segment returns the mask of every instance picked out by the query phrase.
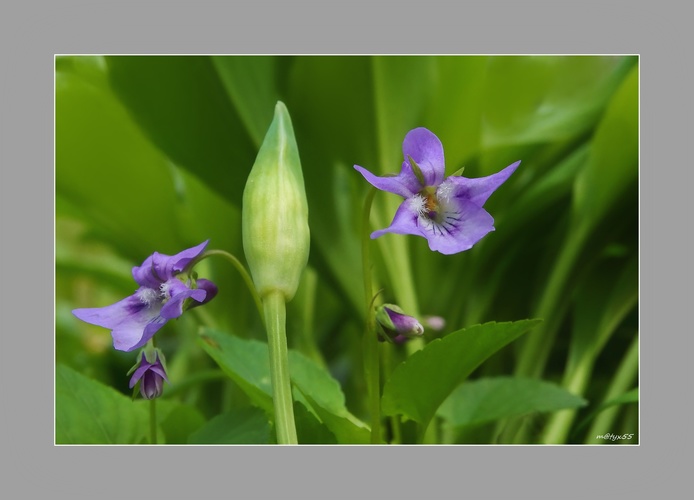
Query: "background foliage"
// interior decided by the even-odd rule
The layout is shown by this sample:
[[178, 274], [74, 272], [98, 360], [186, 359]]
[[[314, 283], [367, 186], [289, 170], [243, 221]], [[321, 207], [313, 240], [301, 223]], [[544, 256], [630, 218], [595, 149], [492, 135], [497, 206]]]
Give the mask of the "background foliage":
[[[468, 178], [488, 175], [519, 159], [522, 166], [486, 203], [497, 228], [471, 250], [451, 257], [430, 252], [425, 239], [387, 234], [373, 243], [378, 285], [385, 299], [416, 315], [439, 315], [447, 321], [443, 331], [427, 331], [425, 342], [404, 347], [388, 346], [383, 405], [390, 419], [385, 440], [406, 443], [594, 443], [598, 434], [635, 434], [629, 443], [638, 443], [638, 58], [630, 56], [79, 56], [56, 58], [56, 250], [56, 443], [147, 443], [145, 401], [131, 401], [126, 374], [136, 355], [112, 350], [109, 331], [83, 323], [70, 315], [71, 308], [106, 306], [134, 292], [130, 269], [154, 251], [171, 254], [204, 241], [243, 258], [240, 217], [243, 187], [279, 99], [288, 106], [301, 155], [309, 207], [312, 252], [298, 295], [289, 305], [288, 330], [298, 431], [300, 443], [368, 443], [368, 414], [362, 368], [361, 335], [364, 320], [359, 243], [359, 217], [367, 186], [352, 164], [383, 174], [400, 171], [402, 140], [409, 129], [424, 125], [444, 143], [447, 176], [464, 166]], [[161, 443], [272, 443], [274, 439], [264, 329], [241, 278], [225, 261], [209, 259], [196, 269], [220, 286], [216, 300], [166, 325], [157, 338], [168, 359], [169, 379], [158, 414]], [[379, 192], [371, 215], [374, 229], [388, 226], [399, 198]], [[490, 352], [470, 347], [478, 331], [489, 332]], [[431, 421], [425, 434], [422, 420]]]

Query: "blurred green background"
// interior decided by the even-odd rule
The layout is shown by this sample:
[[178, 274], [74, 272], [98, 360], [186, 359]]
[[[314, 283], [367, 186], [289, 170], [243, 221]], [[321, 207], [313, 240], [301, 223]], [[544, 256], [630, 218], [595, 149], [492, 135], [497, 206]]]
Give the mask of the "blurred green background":
[[[446, 319], [443, 331], [426, 333], [427, 341], [481, 322], [541, 318], [542, 324], [488, 360], [460, 387], [462, 400], [470, 401], [475, 390], [492, 398], [501, 382], [504, 402], [525, 391], [529, 379], [539, 379], [583, 399], [583, 406], [537, 404], [514, 412], [488, 412], [487, 418], [460, 420], [453, 395], [437, 416], [438, 443], [522, 442], [593, 443], [601, 433], [636, 433], [630, 444], [638, 442], [638, 56], [59, 56], [55, 62], [56, 316], [57, 442], [85, 442], [92, 438], [71, 433], [83, 423], [73, 401], [76, 388], [94, 382], [128, 395], [126, 374], [136, 355], [113, 350], [109, 331], [80, 322], [70, 312], [72, 308], [106, 306], [134, 292], [130, 270], [154, 251], [171, 254], [210, 238], [210, 248], [225, 249], [243, 260], [240, 217], [243, 187], [279, 99], [286, 104], [292, 119], [306, 182], [311, 234], [309, 265], [296, 298], [288, 305], [289, 345], [324, 368], [340, 383], [349, 412], [368, 421], [360, 344], [364, 319], [359, 220], [368, 185], [352, 167], [355, 163], [381, 175], [400, 171], [402, 139], [411, 128], [428, 127], [443, 142], [447, 176], [464, 166], [466, 178], [489, 175], [520, 159], [521, 167], [484, 205], [495, 219], [495, 230], [469, 251], [451, 257], [431, 252], [423, 238], [387, 234], [373, 243], [376, 278], [384, 299], [417, 316], [436, 315]], [[214, 280], [220, 291], [215, 301], [167, 324], [157, 336], [158, 344], [167, 355], [171, 385], [167, 387], [160, 416], [165, 442], [205, 442], [218, 419], [239, 414], [258, 424], [242, 439], [264, 443], [266, 423], [237, 382], [226, 377], [198, 342], [198, 327], [202, 324], [242, 339], [264, 340], [265, 335], [252, 300], [237, 272], [223, 260], [208, 259], [197, 268], [199, 275]], [[379, 192], [372, 213], [372, 229], [387, 227], [401, 199]], [[110, 442], [139, 442], [143, 437], [136, 431], [106, 440]], [[411, 353], [412, 349], [398, 348], [390, 362], [397, 364]]]

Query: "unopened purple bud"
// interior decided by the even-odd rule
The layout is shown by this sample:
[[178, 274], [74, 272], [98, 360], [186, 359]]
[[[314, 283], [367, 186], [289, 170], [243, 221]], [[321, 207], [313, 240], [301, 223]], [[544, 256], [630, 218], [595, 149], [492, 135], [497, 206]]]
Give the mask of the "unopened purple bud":
[[385, 304], [378, 307], [376, 314], [376, 319], [385, 335], [394, 342], [399, 344], [405, 342], [407, 339], [423, 335], [424, 330], [423, 326], [417, 319], [404, 313], [398, 306], [391, 304]]
[[132, 375], [129, 385], [130, 389], [134, 387], [139, 383], [140, 392], [143, 398], [148, 399], [153, 399], [161, 396], [163, 392], [163, 382], [168, 380], [163, 363], [163, 357], [158, 350], [147, 353], [142, 350], [139, 364]]

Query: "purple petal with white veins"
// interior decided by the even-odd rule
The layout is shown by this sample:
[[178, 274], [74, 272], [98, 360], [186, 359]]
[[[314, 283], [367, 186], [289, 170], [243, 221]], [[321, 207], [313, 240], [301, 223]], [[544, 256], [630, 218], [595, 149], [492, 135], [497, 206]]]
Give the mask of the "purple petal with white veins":
[[486, 210], [467, 200], [453, 199], [450, 203], [456, 210], [453, 215], [458, 219], [452, 227], [445, 227], [435, 224], [428, 226], [420, 225], [421, 233], [428, 241], [430, 249], [448, 255], [468, 250], [483, 237], [494, 229], [493, 225], [494, 219]]
[[142, 310], [149, 307], [139, 299], [136, 295], [132, 295], [114, 304], [99, 308], [86, 308], [76, 309], [72, 311], [75, 316], [85, 322], [106, 328], [112, 329], [131, 316], [139, 314]]
[[178, 281], [183, 286], [183, 290], [176, 290], [168, 301], [164, 305], [161, 310], [161, 316], [166, 319], [173, 319], [179, 317], [183, 314], [183, 302], [189, 297], [198, 302], [204, 302], [207, 293], [204, 289], [189, 289], [177, 279], [173, 279], [172, 281]]
[[423, 234], [417, 224], [418, 214], [411, 209], [409, 200], [405, 200], [399, 207], [389, 227], [372, 232], [370, 236], [373, 239], [377, 238], [387, 233], [421, 235]]
[[413, 192], [417, 192], [426, 186], [437, 186], [443, 181], [445, 174], [445, 166], [443, 146], [437, 136], [426, 128], [420, 127], [412, 130], [408, 132], [403, 142], [402, 148], [405, 161], [403, 164], [403, 173], [405, 170], [405, 164], [410, 169], [408, 156], [412, 157], [421, 170], [426, 184]]
[[361, 173], [368, 182], [379, 190], [386, 191], [407, 198], [411, 196], [423, 188], [410, 169], [403, 164], [403, 170], [398, 176], [388, 176], [380, 177], [373, 174], [359, 165], [354, 165], [354, 168]]
[[113, 344], [115, 349], [125, 351], [131, 351], [142, 346], [168, 321], [160, 316], [161, 305], [157, 305], [144, 308], [137, 314], [130, 316], [113, 328], [111, 334], [113, 338]]
[[451, 176], [447, 177], [447, 182], [451, 182], [455, 186], [453, 194], [456, 198], [466, 199], [481, 207], [496, 189], [504, 183], [517, 168], [521, 162], [517, 161], [504, 169], [496, 173], [486, 177], [478, 178], [471, 178]]

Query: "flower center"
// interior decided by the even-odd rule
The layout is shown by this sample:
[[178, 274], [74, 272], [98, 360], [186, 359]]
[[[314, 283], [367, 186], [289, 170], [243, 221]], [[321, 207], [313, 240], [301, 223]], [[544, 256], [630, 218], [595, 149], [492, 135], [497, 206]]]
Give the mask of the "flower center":
[[436, 220], [440, 212], [440, 205], [439, 200], [436, 194], [436, 187], [428, 186], [418, 193], [417, 198], [419, 198], [418, 205], [418, 212], [420, 216], [425, 216], [430, 219]]
[[453, 185], [444, 181], [440, 186], [427, 186], [418, 193], [409, 199], [409, 208], [418, 215], [421, 227], [429, 231], [442, 234], [449, 234], [454, 231], [458, 230], [461, 224], [461, 215], [457, 210], [451, 199], [453, 192]]
[[149, 306], [150, 306], [159, 299], [160, 293], [155, 290], [151, 288], [144, 288], [137, 292], [137, 296], [141, 302]]

